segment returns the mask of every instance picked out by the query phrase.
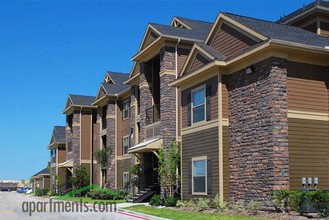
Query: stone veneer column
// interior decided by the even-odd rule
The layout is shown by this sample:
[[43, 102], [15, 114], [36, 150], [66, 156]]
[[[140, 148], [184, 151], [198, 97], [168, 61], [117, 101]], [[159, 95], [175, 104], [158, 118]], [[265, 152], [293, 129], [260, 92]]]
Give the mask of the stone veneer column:
[[116, 128], [115, 123], [116, 123], [115, 116], [115, 107], [116, 109], [115, 101], [111, 100], [110, 100], [108, 104], [107, 111], [107, 141], [106, 146], [112, 150], [112, 154], [110, 156], [108, 161], [107, 176], [107, 186], [110, 188], [115, 188], [115, 174], [116, 170], [115, 163], [115, 149], [116, 151], [115, 144], [115, 137], [116, 133], [115, 128]]
[[175, 72], [175, 48], [166, 46], [160, 50], [160, 101], [161, 123], [161, 128], [160, 132], [163, 139], [163, 147], [166, 149], [170, 144], [173, 138], [177, 137], [176, 136], [176, 92], [175, 88], [168, 85], [176, 79]]
[[152, 94], [151, 94], [149, 82], [151, 81], [149, 76], [150, 72], [151, 71], [147, 71], [147, 63], [143, 62], [141, 63], [140, 64], [140, 85], [139, 83], [140, 91], [140, 138], [139, 142], [145, 141], [145, 136], [146, 116], [146, 109], [152, 107]]
[[237, 200], [243, 200], [246, 202], [253, 200], [263, 202], [264, 206], [270, 208], [268, 197], [273, 190], [284, 188], [289, 188], [289, 165], [288, 142], [287, 95], [287, 65], [286, 60], [277, 58], [270, 58], [255, 65], [255, 73], [247, 75], [244, 69], [233, 74], [229, 80], [229, 139], [230, 149], [229, 153], [230, 175], [230, 196]]
[[[97, 150], [93, 152], [95, 152], [99, 149], [100, 149], [101, 138], [100, 133], [100, 125], [101, 121], [100, 112], [100, 108], [98, 108], [97, 111], [97, 122], [95, 128], [96, 137], [94, 149], [95, 148]], [[93, 172], [96, 172], [96, 175], [94, 180], [94, 184], [98, 186], [101, 186], [100, 177], [101, 179], [101, 166], [98, 162], [97, 164], [94, 164], [94, 168]], [[94, 155], [95, 160], [96, 159], [96, 155]]]
[[76, 167], [80, 166], [80, 153], [81, 149], [80, 142], [80, 111], [74, 111], [73, 114], [73, 120], [72, 129], [73, 131], [72, 136], [73, 134], [72, 141], [73, 160], [73, 172], [78, 168]]

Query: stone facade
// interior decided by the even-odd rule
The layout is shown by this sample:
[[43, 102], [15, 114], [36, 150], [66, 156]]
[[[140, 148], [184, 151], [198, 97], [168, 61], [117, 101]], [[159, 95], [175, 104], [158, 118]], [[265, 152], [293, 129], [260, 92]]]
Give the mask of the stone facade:
[[261, 201], [266, 207], [268, 204], [268, 196], [274, 190], [284, 188], [289, 188], [289, 156], [288, 149], [287, 88], [287, 68], [286, 60], [277, 58], [271, 58], [255, 64], [255, 73], [247, 75], [244, 69], [233, 74], [229, 79], [229, 141], [230, 187], [231, 197], [238, 200], [251, 201], [249, 200]]
[[[96, 134], [95, 146], [94, 146], [96, 150], [95, 153], [99, 148], [100, 150], [100, 123], [101, 119], [99, 113], [99, 108], [97, 111], [97, 123], [95, 127], [95, 131], [94, 131]], [[94, 183], [96, 185], [101, 186], [100, 179], [101, 169], [101, 165], [97, 163], [97, 164], [94, 165]]]
[[174, 75], [175, 67], [175, 48], [165, 46], [160, 51], [160, 103], [161, 115], [161, 136], [163, 139], [163, 145], [165, 149], [171, 144], [172, 138], [176, 138], [176, 88], [168, 85], [175, 80], [176, 76]]
[[78, 111], [74, 111], [73, 113], [73, 117], [72, 134], [72, 143], [73, 161], [73, 171], [77, 169], [77, 168], [80, 164], [80, 150], [81, 152], [80, 145], [80, 112]]
[[116, 130], [115, 132], [116, 125], [115, 127], [116, 122], [115, 118], [110, 117], [115, 115], [115, 106], [116, 108], [115, 102], [111, 100], [108, 104], [107, 109], [107, 116], [111, 116], [107, 118], [107, 132], [106, 147], [111, 149], [112, 154], [108, 156], [110, 157], [108, 158], [107, 177], [107, 187], [111, 188], [115, 188], [115, 175], [116, 169], [115, 164], [115, 140]]

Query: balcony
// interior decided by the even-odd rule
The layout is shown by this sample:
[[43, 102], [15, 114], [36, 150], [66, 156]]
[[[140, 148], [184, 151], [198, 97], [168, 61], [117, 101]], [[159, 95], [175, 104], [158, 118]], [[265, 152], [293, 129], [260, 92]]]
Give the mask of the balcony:
[[153, 106], [149, 108], [148, 108], [144, 111], [146, 111], [146, 126], [149, 125], [153, 124], [160, 121], [160, 104], [158, 104]]

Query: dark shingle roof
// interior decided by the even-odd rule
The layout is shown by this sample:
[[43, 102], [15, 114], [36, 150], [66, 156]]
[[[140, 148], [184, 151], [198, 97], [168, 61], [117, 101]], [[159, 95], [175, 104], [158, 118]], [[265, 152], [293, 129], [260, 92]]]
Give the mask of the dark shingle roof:
[[70, 94], [69, 97], [70, 97], [72, 101], [72, 105], [83, 106], [93, 106], [90, 104], [94, 102], [96, 97], [92, 96], [78, 95]]
[[292, 19], [297, 16], [314, 8], [320, 7], [324, 7], [329, 8], [329, 2], [327, 2], [319, 0], [320, 1], [315, 1], [287, 15], [277, 21], [277, 23], [283, 23]]
[[270, 39], [274, 39], [279, 40], [295, 43], [303, 44], [307, 45], [320, 47], [324, 47], [329, 45], [329, 38], [304, 30], [300, 28], [294, 27], [263, 20], [242, 16], [229, 13], [222, 13], [225, 15], [244, 25], [260, 34], [264, 35]]
[[182, 38], [189, 39], [195, 41], [204, 41], [207, 36], [208, 32], [206, 33], [203, 31], [194, 30], [176, 27], [173, 27], [169, 25], [165, 25], [161, 24], [150, 23], [151, 27], [152, 26], [160, 32], [161, 34], [178, 38]]
[[108, 73], [113, 81], [114, 81], [114, 84], [108, 83], [102, 83], [102, 85], [106, 91], [107, 94], [110, 95], [116, 95], [121, 93], [130, 88], [130, 86], [129, 85], [125, 85], [124, 82], [128, 80], [129, 76], [129, 74], [125, 73], [109, 72]]
[[65, 143], [66, 141], [66, 133], [65, 126], [55, 126], [54, 129], [55, 127], [54, 138], [54, 142], [57, 143]]
[[43, 174], [50, 174], [50, 171], [48, 167], [44, 169], [33, 175], [33, 176], [37, 176]]
[[213, 23], [204, 21], [196, 20], [188, 18], [181, 17], [179, 16], [175, 16], [176, 18], [182, 22], [187, 25], [194, 30], [199, 32], [204, 35], [204, 39], [206, 38], [213, 25]]
[[195, 43], [199, 46], [204, 50], [211, 55], [216, 58], [216, 60], [224, 61], [228, 58], [227, 57], [217, 51], [217, 50], [210, 46], [202, 43]]

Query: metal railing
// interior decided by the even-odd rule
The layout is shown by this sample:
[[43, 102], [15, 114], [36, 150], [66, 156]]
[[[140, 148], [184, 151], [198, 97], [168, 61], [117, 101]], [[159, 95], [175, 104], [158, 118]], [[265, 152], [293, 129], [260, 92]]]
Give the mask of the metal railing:
[[160, 121], [160, 104], [158, 104], [153, 106], [149, 108], [148, 108], [144, 111], [146, 111], [146, 125], [149, 125], [157, 122]]

